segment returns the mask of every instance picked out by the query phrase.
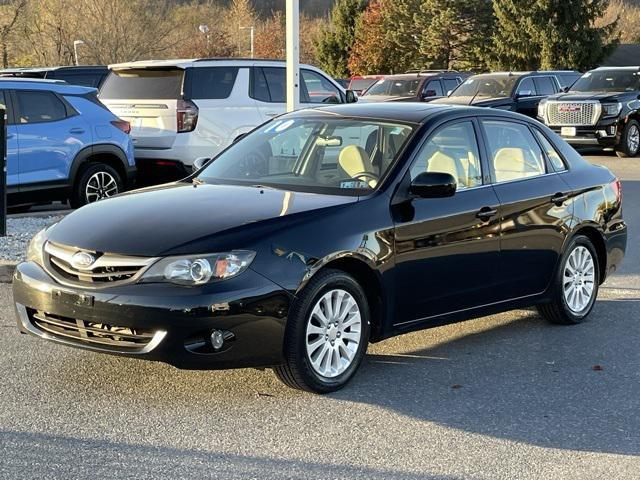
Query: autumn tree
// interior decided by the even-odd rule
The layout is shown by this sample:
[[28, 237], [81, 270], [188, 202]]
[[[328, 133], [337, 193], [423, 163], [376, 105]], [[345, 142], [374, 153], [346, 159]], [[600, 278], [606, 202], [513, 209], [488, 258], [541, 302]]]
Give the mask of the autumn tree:
[[247, 56], [250, 51], [250, 34], [249, 27], [257, 27], [258, 23], [258, 16], [250, 0], [232, 0], [224, 18], [225, 26], [230, 39], [237, 45], [237, 56]]
[[316, 42], [316, 55], [320, 67], [334, 77], [345, 77], [349, 76], [348, 63], [355, 37], [355, 28], [357, 20], [367, 6], [368, 0], [338, 0], [332, 10], [331, 17], [331, 25], [323, 29]]
[[348, 64], [349, 71], [353, 75], [362, 75], [376, 73], [390, 73], [393, 68], [390, 62], [391, 58], [389, 54], [388, 42], [386, 41], [383, 20], [383, 12], [385, 0], [373, 0], [358, 20], [356, 24], [355, 33], [355, 38]]
[[9, 40], [17, 25], [19, 19], [25, 12], [27, 4], [27, 0], [9, 0], [0, 3], [0, 47], [2, 51], [2, 63], [5, 68], [9, 66], [8, 56]]

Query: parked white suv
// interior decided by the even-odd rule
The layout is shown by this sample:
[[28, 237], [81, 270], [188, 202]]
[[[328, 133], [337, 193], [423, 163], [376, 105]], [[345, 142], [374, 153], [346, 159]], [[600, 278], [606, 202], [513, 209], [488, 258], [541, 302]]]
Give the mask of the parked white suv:
[[[197, 158], [214, 156], [238, 137], [273, 117], [286, 111], [285, 75], [285, 61], [245, 59], [190, 59], [186, 60], [144, 61], [110, 65], [111, 72], [100, 89], [99, 98], [113, 113], [130, 122], [139, 176], [172, 180], [190, 173], [192, 164]], [[301, 65], [300, 101], [302, 106], [347, 102], [347, 93], [337, 82], [321, 70], [309, 65]]]

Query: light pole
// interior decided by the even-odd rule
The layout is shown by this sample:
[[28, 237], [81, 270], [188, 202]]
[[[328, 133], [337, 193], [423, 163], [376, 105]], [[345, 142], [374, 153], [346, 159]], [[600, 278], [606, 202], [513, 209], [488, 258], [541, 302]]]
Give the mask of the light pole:
[[207, 24], [200, 24], [198, 28], [201, 33], [206, 36], [207, 54], [208, 55], [210, 51], [210, 36], [209, 34], [210, 30]]
[[78, 64], [79, 66], [78, 55], [78, 46], [86, 44], [85, 43], [85, 42], [81, 40], [74, 40], [73, 44], [74, 52], [74, 58], [76, 67]]
[[255, 27], [253, 26], [250, 26], [246, 27], [239, 27], [240, 30], [250, 30], [250, 46], [251, 58], [254, 58], [254, 31]]
[[287, 111], [289, 112], [297, 109], [299, 105], [300, 94], [299, 79], [299, 0], [286, 0], [286, 89]]

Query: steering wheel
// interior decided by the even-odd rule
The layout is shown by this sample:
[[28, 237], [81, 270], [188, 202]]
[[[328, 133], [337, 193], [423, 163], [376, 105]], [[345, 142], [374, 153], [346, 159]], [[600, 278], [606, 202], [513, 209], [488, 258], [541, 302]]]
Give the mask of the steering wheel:
[[351, 174], [352, 178], [361, 179], [368, 179], [376, 182], [376, 184], [379, 180], [379, 176], [371, 172], [369, 172], [363, 171], [352, 175]]

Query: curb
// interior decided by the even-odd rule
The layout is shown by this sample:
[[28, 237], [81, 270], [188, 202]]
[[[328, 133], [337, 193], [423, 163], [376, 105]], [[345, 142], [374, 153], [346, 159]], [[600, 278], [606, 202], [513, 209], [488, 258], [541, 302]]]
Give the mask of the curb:
[[16, 266], [19, 262], [11, 261], [5, 261], [3, 259], [0, 263], [0, 283], [11, 283], [14, 271]]

